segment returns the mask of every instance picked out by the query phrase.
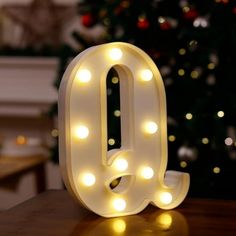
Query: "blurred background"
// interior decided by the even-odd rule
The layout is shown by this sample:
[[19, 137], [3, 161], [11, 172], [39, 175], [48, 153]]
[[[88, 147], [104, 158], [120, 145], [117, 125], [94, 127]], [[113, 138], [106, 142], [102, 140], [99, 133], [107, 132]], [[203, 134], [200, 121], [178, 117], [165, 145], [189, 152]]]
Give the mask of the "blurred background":
[[[0, 211], [9, 208], [47, 189], [62, 189], [63, 185], [59, 172], [57, 139], [59, 134], [57, 128], [57, 97], [59, 84], [66, 67], [73, 57], [88, 47], [104, 43], [116, 41], [128, 42], [141, 48], [153, 59], [161, 73], [166, 91], [168, 115], [168, 148], [169, 152], [168, 169], [178, 170], [190, 173], [191, 181], [189, 197], [236, 199], [236, 188], [233, 182], [236, 178], [236, 14], [236, 2], [232, 0], [119, 0], [0, 0], [0, 198]], [[108, 124], [108, 149], [119, 148], [121, 143], [120, 130], [120, 115], [119, 77], [115, 70], [111, 69], [107, 76]]]

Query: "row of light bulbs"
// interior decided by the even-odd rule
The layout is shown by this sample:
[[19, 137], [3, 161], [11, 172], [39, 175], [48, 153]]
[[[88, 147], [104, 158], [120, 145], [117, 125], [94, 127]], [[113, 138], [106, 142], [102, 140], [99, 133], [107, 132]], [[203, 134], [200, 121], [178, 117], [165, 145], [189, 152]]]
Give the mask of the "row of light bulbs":
[[[186, 112], [185, 117], [187, 120], [192, 120], [193, 118], [193, 114], [191, 113], [187, 113]], [[220, 118], [223, 118], [225, 114], [224, 111], [219, 111], [215, 114]], [[113, 114], [115, 115], [113, 116], [120, 117], [121, 113], [120, 110], [115, 110]]]
[[[214, 168], [213, 166], [212, 172], [215, 174], [219, 174], [221, 172], [221, 168], [217, 166], [215, 166]], [[182, 168], [186, 168], [188, 165], [189, 164], [185, 161], [181, 161], [179, 164]]]
[[[187, 113], [186, 112], [185, 117], [187, 120], [192, 120], [193, 118], [193, 114], [191, 113]], [[223, 118], [225, 114], [224, 111], [218, 111], [216, 114], [219, 118]]]
[[[157, 131], [158, 129], [158, 125], [154, 122], [152, 121], [148, 121], [143, 124], [143, 129], [144, 133], [149, 134], [147, 135], [155, 134]], [[83, 140], [81, 139], [86, 139], [89, 135], [89, 130], [87, 126], [83, 125], [78, 125], [80, 126], [76, 127], [75, 131], [75, 135], [77, 138]], [[110, 142], [112, 143], [113, 141], [111, 140]]]
[[[86, 172], [81, 175], [80, 180], [85, 187], [90, 187], [94, 186], [96, 182], [96, 178], [94, 174], [90, 172]], [[112, 204], [113, 208], [118, 211], [122, 211], [125, 210], [126, 206], [126, 200], [120, 197], [118, 197], [113, 199]], [[113, 165], [117, 170], [122, 171], [126, 170], [128, 166], [128, 162], [124, 159], [116, 159]], [[171, 193], [167, 192], [163, 191], [165, 192], [162, 192], [157, 196], [163, 204], [168, 204], [172, 202], [172, 197]], [[145, 167], [143, 167], [141, 173], [141, 177], [142, 177], [147, 180], [152, 178], [154, 176], [154, 172], [152, 168], [147, 166]]]

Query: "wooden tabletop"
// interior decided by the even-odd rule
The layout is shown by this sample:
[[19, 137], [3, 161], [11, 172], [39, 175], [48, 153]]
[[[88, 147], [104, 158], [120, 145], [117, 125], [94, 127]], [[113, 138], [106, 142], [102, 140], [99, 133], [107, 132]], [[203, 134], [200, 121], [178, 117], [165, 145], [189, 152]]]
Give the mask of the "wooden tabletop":
[[0, 235], [7, 236], [94, 236], [106, 236], [121, 235], [136, 236], [140, 235], [177, 236], [214, 236], [236, 236], [236, 201], [232, 201], [199, 199], [186, 199], [181, 206], [174, 210], [165, 211], [149, 206], [143, 212], [138, 215], [107, 219], [98, 216], [76, 204], [66, 191], [62, 190], [54, 190], [45, 192], [30, 200], [7, 211], [0, 213]]
[[44, 156], [40, 155], [34, 155], [36, 156], [22, 157], [0, 157], [0, 181], [4, 180], [4, 179], [16, 174], [16, 173], [20, 173], [24, 171], [26, 171], [34, 167], [46, 162], [49, 159]]
[[5, 157], [1, 156], [0, 159], [0, 187], [3, 188], [11, 189], [15, 189], [19, 182], [20, 178], [24, 175], [30, 173], [28, 172], [33, 172], [33, 173], [35, 177], [35, 186], [37, 193], [40, 193], [46, 190], [46, 180], [45, 165], [48, 160], [48, 158], [42, 155], [32, 155], [34, 156], [22, 157]]

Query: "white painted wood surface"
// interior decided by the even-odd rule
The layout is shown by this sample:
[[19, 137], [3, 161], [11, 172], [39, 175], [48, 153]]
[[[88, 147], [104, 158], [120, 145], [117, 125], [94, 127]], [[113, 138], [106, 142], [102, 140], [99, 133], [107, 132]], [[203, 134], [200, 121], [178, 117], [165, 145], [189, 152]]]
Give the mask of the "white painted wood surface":
[[[19, 57], [0, 57], [0, 145], [2, 140], [15, 138], [19, 135], [23, 135], [27, 137], [35, 137], [39, 138], [47, 145], [51, 145], [53, 141], [51, 134], [51, 130], [57, 126], [53, 120], [46, 117], [41, 117], [41, 114], [48, 111], [52, 104], [57, 101], [57, 89], [52, 86], [57, 76], [58, 66], [58, 59], [56, 58]], [[4, 210], [22, 202], [35, 195], [36, 193], [34, 183], [34, 179], [32, 174], [28, 174], [21, 179], [17, 188], [15, 191], [6, 190], [0, 188], [0, 210]], [[58, 166], [49, 162], [46, 169], [47, 179], [47, 186], [49, 189], [62, 188], [62, 183]]]
[[55, 58], [43, 58], [21, 57], [0, 57], [0, 116], [39, 116], [43, 112], [45, 112], [51, 105], [53, 103], [57, 101], [57, 91], [53, 84], [56, 78], [57, 74], [58, 60]]

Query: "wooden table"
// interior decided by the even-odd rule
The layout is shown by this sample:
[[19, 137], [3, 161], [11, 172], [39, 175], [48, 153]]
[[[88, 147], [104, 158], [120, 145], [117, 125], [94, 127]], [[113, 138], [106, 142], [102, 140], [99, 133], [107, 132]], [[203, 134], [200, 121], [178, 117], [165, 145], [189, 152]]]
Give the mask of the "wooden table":
[[150, 206], [138, 215], [107, 219], [98, 216], [76, 204], [66, 191], [62, 190], [54, 190], [45, 192], [30, 200], [0, 214], [0, 235], [7, 236], [101, 236], [125, 235], [132, 236], [144, 235], [147, 236], [151, 235], [164, 236], [214, 236], [236, 236], [236, 201], [211, 200], [203, 199], [186, 199], [181, 206], [174, 210], [164, 211]]
[[0, 187], [5, 187], [11, 185], [11, 183], [14, 183], [18, 181], [21, 176], [26, 174], [30, 172], [34, 173], [35, 177], [36, 187], [37, 192], [40, 193], [44, 191], [45, 191], [46, 187], [45, 166], [46, 161], [49, 159], [44, 156], [40, 155], [34, 155], [36, 156], [22, 157], [0, 157]]

